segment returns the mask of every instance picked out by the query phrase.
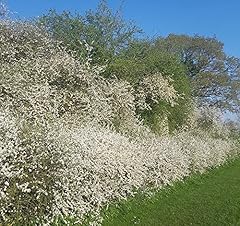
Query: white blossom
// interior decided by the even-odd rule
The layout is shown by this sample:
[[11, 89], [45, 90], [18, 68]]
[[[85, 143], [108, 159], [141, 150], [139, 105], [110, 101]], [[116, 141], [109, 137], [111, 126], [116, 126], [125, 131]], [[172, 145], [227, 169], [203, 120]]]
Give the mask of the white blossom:
[[211, 167], [221, 165], [229, 158], [238, 154], [235, 144], [230, 139], [214, 138], [205, 133], [194, 134], [195, 128], [189, 129], [175, 135], [166, 134], [160, 137], [152, 133], [141, 121], [136, 115], [136, 104], [143, 109], [151, 107], [146, 99], [156, 102], [160, 99], [167, 101], [174, 105], [176, 100], [179, 96], [169, 81], [159, 74], [146, 77], [136, 93], [130, 83], [114, 78], [108, 80], [101, 76], [102, 66], [93, 67], [87, 62], [77, 59], [74, 53], [70, 53], [59, 43], [53, 40], [43, 31], [28, 23], [5, 21], [0, 21], [0, 28], [0, 173], [0, 224], [10, 224], [18, 220], [29, 223], [33, 222], [44, 225], [50, 224], [56, 216], [72, 216], [81, 222], [85, 214], [94, 213], [97, 217], [95, 222], [101, 222], [100, 209], [112, 201], [125, 198], [136, 193], [137, 189], [157, 188], [172, 183], [177, 180], [182, 180], [193, 172], [202, 172]]

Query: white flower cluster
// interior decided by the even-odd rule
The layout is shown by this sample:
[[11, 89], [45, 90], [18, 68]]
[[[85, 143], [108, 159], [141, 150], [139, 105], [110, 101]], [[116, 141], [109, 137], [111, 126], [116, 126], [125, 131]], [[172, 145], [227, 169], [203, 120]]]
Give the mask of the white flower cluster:
[[162, 186], [184, 178], [194, 171], [203, 171], [210, 167], [220, 165], [229, 158], [237, 154], [234, 143], [227, 139], [214, 139], [205, 134], [198, 136], [193, 136], [191, 132], [183, 132], [173, 136], [167, 135], [158, 137], [142, 124], [135, 114], [136, 101], [140, 101], [142, 105], [149, 107], [149, 100], [155, 102], [161, 98], [173, 104], [178, 95], [169, 82], [160, 75], [156, 75], [145, 79], [139, 92], [143, 94], [139, 96], [127, 82], [115, 79], [108, 80], [101, 77], [100, 73], [104, 67], [92, 67], [87, 63], [80, 62], [73, 54], [68, 52], [58, 43], [51, 40], [44, 32], [30, 24], [6, 21], [0, 23], [0, 166], [0, 224], [27, 223], [40, 224], [49, 223], [57, 216], [72, 216], [81, 220], [85, 214], [92, 213], [99, 214], [99, 210], [113, 200], [125, 198], [129, 195], [133, 195], [135, 190]]
[[4, 18], [8, 15], [9, 11], [5, 3], [6, 2], [1, 1], [0, 4], [0, 19], [1, 17]]
[[169, 103], [173, 106], [176, 104], [176, 100], [179, 96], [171, 83], [171, 79], [165, 79], [161, 73], [156, 73], [156, 74], [148, 76], [145, 77], [140, 83], [136, 93], [137, 101], [137, 107], [142, 110], [146, 109], [151, 110], [151, 104], [155, 104], [159, 102], [159, 100], [163, 100], [168, 102]]

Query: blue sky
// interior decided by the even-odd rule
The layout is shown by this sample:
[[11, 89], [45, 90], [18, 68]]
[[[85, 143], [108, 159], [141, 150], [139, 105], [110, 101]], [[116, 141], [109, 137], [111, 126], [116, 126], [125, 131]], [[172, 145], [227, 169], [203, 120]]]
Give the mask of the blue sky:
[[[206, 36], [212, 36], [214, 35], [225, 44], [225, 49], [228, 54], [240, 57], [240, 0], [157, 0], [124, 0], [123, 15], [125, 19], [132, 20], [150, 36], [155, 36], [160, 35], [165, 36], [170, 33], [181, 34], [198, 34]], [[68, 10], [82, 13], [88, 9], [95, 9], [98, 3], [98, 0], [5, 0], [7, 3], [11, 11], [16, 12], [17, 17], [26, 18], [38, 16], [52, 8], [56, 9], [58, 11]], [[111, 8], [116, 9], [121, 5], [122, 0], [108, 0], [109, 4]]]

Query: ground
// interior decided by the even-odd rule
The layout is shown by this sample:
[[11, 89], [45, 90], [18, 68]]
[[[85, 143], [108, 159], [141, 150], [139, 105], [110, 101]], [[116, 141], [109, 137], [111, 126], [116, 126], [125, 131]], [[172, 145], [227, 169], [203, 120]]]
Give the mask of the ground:
[[137, 197], [133, 198], [119, 204], [118, 207], [112, 206], [106, 211], [105, 210], [103, 226], [125, 226], [129, 225], [154, 226], [190, 226], [188, 225], [217, 226], [230, 225], [235, 226], [240, 225], [240, 159], [238, 159], [221, 167], [210, 171], [202, 175], [198, 174], [194, 175], [183, 182], [177, 182], [174, 186], [163, 189], [150, 198], [143, 195], [137, 195]]

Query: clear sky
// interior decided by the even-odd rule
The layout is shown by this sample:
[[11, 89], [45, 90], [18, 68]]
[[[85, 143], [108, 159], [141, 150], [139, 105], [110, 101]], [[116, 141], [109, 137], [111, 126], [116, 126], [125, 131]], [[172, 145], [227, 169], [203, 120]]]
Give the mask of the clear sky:
[[[123, 13], [125, 19], [134, 21], [136, 25], [143, 29], [147, 35], [152, 36], [160, 35], [165, 36], [170, 33], [181, 34], [198, 34], [206, 36], [212, 36], [214, 35], [225, 44], [225, 49], [228, 54], [240, 57], [240, 0], [124, 0]], [[98, 0], [5, 0], [7, 3], [11, 11], [15, 12], [19, 17], [24, 18], [35, 17], [47, 12], [49, 9], [53, 8], [58, 11], [69, 10], [74, 12], [76, 11], [82, 13], [88, 9], [95, 9], [98, 3]], [[111, 8], [116, 9], [121, 5], [122, 0], [108, 0], [109, 4]]]

